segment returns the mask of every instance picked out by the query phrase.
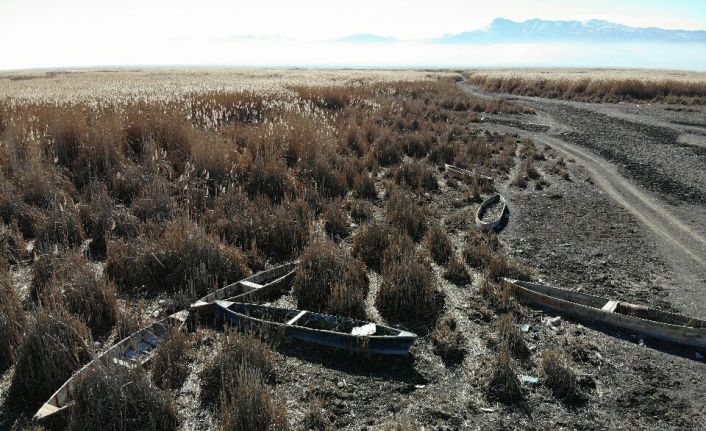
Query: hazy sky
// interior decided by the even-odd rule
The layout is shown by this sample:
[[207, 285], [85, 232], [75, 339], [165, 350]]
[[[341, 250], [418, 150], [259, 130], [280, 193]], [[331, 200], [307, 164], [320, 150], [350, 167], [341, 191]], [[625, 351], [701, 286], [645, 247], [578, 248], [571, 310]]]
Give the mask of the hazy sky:
[[357, 33], [369, 33], [406, 39], [421, 39], [476, 29], [485, 26], [498, 16], [521, 21], [532, 18], [555, 19], [604, 19], [629, 25], [689, 29], [706, 29], [706, 0], [665, 1], [639, 0], [561, 0], [539, 1], [511, 0], [456, 1], [444, 0], [423, 1], [377, 0], [259, 0], [237, 1], [213, 0], [125, 0], [117, 1], [95, 0], [0, 0], [0, 69], [52, 66], [122, 64], [198, 63], [203, 61], [221, 64], [248, 63], [248, 58], [238, 55], [237, 46], [221, 55], [210, 50], [211, 56], [205, 57], [201, 51], [209, 43], [222, 44], [239, 35], [276, 36], [312, 41], [326, 40]]

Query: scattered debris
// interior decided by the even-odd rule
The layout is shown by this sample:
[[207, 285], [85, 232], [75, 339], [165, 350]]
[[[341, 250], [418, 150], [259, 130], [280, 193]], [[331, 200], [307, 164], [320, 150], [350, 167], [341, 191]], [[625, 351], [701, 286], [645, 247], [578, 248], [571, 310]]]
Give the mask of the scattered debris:
[[539, 384], [540, 381], [538, 377], [534, 376], [526, 375], [521, 375], [521, 383], [524, 385], [535, 385]]
[[558, 316], [551, 318], [547, 318], [545, 321], [545, 325], [547, 326], [554, 327], [558, 327], [561, 323], [561, 317], [559, 316]]

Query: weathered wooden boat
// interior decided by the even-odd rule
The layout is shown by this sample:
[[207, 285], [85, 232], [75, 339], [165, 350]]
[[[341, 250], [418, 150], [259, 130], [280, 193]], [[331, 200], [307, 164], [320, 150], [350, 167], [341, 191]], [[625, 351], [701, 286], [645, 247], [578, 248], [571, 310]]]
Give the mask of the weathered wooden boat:
[[625, 330], [635, 334], [639, 334], [675, 343], [702, 348], [706, 348], [706, 321], [688, 317], [656, 309], [617, 300], [611, 300], [583, 293], [570, 291], [538, 283], [506, 279], [511, 288], [511, 293], [520, 300], [532, 305], [551, 310], [559, 314], [570, 316], [579, 320], [610, 326]]
[[285, 288], [289, 285], [294, 277], [298, 262], [292, 262], [275, 267], [255, 274], [219, 289], [201, 298], [190, 306], [191, 310], [195, 312], [198, 318], [203, 319], [212, 318], [215, 310], [214, 300], [228, 300], [236, 302], [253, 302], [273, 298], [282, 293]]
[[98, 366], [109, 366], [115, 364], [132, 368], [146, 364], [154, 355], [158, 346], [170, 339], [175, 330], [182, 330], [188, 318], [188, 310], [182, 310], [148, 326], [125, 338], [97, 357], [79, 370], [56, 391], [40, 408], [32, 418], [37, 421], [44, 421], [65, 411], [73, 404], [75, 387], [77, 380], [88, 371]]
[[[507, 210], [507, 206], [504, 197], [499, 194], [495, 194], [482, 202], [476, 213], [475, 222], [478, 228], [484, 231], [490, 231], [498, 228], [500, 225]], [[498, 204], [501, 206], [500, 215], [493, 219], [486, 221], [482, 220], [483, 216], [490, 207]]]
[[274, 331], [287, 337], [287, 338], [334, 348], [374, 355], [407, 355], [411, 346], [416, 338], [416, 334], [402, 330], [355, 319], [306, 311], [227, 301], [216, 301], [218, 318], [244, 330], [255, 330]]
[[[452, 165], [448, 164], [445, 164], [445, 169], [447, 173], [451, 176], [462, 180], [466, 180], [474, 178], [474, 174], [469, 170]], [[478, 175], [478, 181], [493, 184], [493, 178], [488, 176], [482, 175]]]

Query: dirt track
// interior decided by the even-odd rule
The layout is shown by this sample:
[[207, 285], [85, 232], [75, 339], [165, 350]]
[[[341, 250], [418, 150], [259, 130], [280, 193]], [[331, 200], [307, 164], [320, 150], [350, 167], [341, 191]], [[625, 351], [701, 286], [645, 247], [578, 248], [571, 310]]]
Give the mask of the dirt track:
[[[532, 123], [489, 117], [485, 118], [486, 128], [530, 138], [541, 144], [548, 145], [567, 159], [574, 160], [585, 169], [592, 179], [611, 199], [619, 204], [650, 232], [664, 258], [676, 275], [675, 285], [670, 292], [672, 302], [687, 309], [695, 308], [703, 311], [706, 303], [701, 294], [706, 278], [706, 233], [702, 232], [706, 221], [703, 203], [704, 186], [702, 177], [706, 168], [706, 156], [700, 144], [704, 137], [689, 145], [674, 144], [685, 135], [693, 138], [695, 131], [706, 126], [697, 121], [686, 121], [634, 112], [630, 105], [606, 105], [561, 101], [530, 97], [510, 97], [534, 108], [538, 113]], [[493, 96], [465, 84], [460, 84], [471, 94], [486, 98], [503, 96]], [[651, 159], [661, 156], [672, 160], [660, 161], [661, 166], [654, 166]], [[614, 142], [609, 142], [610, 137], [615, 137]], [[634, 263], [639, 266], [639, 258]]]

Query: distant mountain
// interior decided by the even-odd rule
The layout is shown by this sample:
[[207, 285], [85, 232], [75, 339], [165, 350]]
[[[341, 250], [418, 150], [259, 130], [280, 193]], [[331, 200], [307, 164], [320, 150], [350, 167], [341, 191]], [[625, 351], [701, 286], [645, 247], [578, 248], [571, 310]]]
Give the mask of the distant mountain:
[[336, 39], [340, 42], [359, 43], [393, 43], [398, 41], [398, 39], [391, 37], [380, 36], [372, 34], [356, 34]]
[[631, 27], [602, 20], [574, 21], [554, 21], [538, 19], [533, 19], [522, 22], [517, 22], [502, 18], [497, 18], [488, 26], [482, 29], [462, 33], [445, 35], [432, 41], [444, 43], [497, 43], [540, 42], [586, 42], [603, 43], [626, 42], [706, 42], [706, 31], [672, 30], [652, 27], [646, 28]]

